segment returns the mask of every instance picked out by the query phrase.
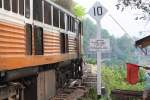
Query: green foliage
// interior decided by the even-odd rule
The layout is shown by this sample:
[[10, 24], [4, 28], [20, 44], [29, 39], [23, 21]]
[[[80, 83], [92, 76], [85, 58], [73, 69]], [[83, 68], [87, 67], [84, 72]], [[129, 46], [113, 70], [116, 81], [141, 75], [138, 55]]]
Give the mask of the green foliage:
[[[115, 89], [128, 90], [132, 90], [139, 91], [143, 90], [143, 83], [137, 83], [136, 85], [132, 85], [128, 84], [125, 80], [126, 75], [126, 71], [125, 68], [121, 67], [113, 67], [115, 68], [107, 67], [103, 67], [102, 70], [102, 79], [109, 94], [110, 94], [111, 90]], [[139, 75], [140, 73], [139, 77], [140, 76], [139, 80], [140, 79], [143, 77], [144, 73], [141, 69]]]
[[79, 98], [76, 100], [97, 100], [97, 94], [96, 89], [92, 88], [90, 88], [87, 93], [86, 93], [84, 97]]
[[87, 18], [83, 20], [83, 33], [84, 31], [83, 36], [83, 46], [84, 52], [86, 55], [87, 57], [89, 53], [89, 42], [90, 38], [94, 38], [96, 35], [96, 27], [94, 23], [88, 18]]
[[73, 9], [73, 13], [78, 17], [80, 18], [84, 16], [85, 14], [85, 7], [84, 9], [81, 5], [77, 4], [78, 5], [75, 5]]
[[88, 93], [88, 97], [92, 100], [97, 100], [97, 94], [96, 89], [92, 88], [90, 88]]
[[86, 63], [95, 65], [96, 63], [96, 59], [91, 58], [87, 58], [86, 61]]

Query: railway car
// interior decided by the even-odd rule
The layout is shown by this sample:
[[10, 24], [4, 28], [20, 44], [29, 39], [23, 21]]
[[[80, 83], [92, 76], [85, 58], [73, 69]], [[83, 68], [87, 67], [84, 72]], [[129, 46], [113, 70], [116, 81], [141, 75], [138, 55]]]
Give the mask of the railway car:
[[82, 24], [80, 20], [75, 16], [73, 14], [49, 0], [0, 0], [0, 100], [47, 100], [51, 97], [55, 95], [58, 88], [63, 88], [67, 82], [71, 79], [78, 79], [82, 77], [82, 59], [81, 55], [82, 29]]

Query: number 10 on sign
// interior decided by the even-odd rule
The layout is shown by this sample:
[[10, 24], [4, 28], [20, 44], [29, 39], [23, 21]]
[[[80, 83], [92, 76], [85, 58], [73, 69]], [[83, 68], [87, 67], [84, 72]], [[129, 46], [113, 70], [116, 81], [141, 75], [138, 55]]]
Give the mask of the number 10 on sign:
[[94, 12], [94, 16], [101, 16], [102, 14], [102, 7], [100, 7], [94, 8], [96, 7], [93, 8]]

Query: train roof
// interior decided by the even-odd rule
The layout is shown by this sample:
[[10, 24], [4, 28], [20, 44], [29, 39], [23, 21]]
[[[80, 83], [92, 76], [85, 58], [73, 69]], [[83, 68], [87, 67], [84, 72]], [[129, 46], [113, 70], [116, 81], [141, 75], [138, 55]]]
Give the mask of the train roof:
[[150, 45], [150, 35], [148, 36], [136, 41], [135, 44], [135, 46], [140, 48], [144, 48]]

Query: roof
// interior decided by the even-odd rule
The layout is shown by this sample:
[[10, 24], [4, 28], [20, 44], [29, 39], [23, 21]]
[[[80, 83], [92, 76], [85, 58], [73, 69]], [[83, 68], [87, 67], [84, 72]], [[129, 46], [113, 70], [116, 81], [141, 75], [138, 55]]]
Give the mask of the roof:
[[150, 45], [150, 35], [148, 36], [136, 41], [135, 44], [135, 46], [140, 48], [144, 48]]

